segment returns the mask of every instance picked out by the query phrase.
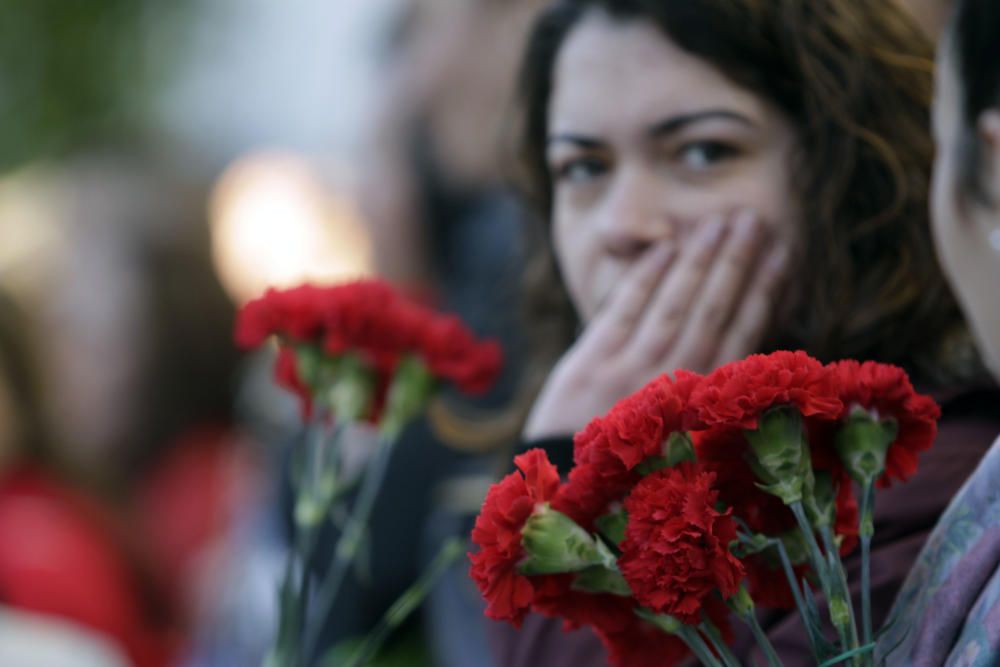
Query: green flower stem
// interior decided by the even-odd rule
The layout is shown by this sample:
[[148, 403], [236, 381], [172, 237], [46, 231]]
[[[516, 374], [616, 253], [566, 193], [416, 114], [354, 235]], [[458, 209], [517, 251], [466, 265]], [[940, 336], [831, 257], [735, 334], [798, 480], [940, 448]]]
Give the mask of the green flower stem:
[[833, 667], [859, 655], [870, 654], [874, 652], [876, 645], [874, 643], [862, 646], [833, 657], [820, 664], [819, 667]]
[[[859, 519], [859, 533], [861, 546], [862, 566], [862, 613], [863, 643], [868, 646], [873, 640], [871, 605], [871, 581], [870, 565], [871, 547], [874, 531], [874, 522], [873, 518], [874, 506], [875, 480], [871, 479], [864, 486]], [[863, 655], [866, 664], [872, 664], [873, 654], [869, 652]]]
[[801, 619], [807, 631], [809, 641], [814, 656], [820, 656], [819, 645], [812, 626], [809, 620], [810, 616], [807, 610], [800, 585], [797, 579], [785, 545], [779, 538], [772, 541], [778, 551], [780, 559]]
[[703, 622], [698, 628], [709, 640], [716, 653], [720, 656], [725, 667], [742, 667], [742, 664], [723, 639], [718, 629], [710, 619], [703, 615]]
[[304, 644], [306, 661], [310, 660], [316, 651], [320, 633], [332, 608], [345, 577], [356, 556], [374, 504], [385, 477], [392, 452], [395, 439], [382, 437], [380, 440], [373, 460], [367, 467], [358, 497], [354, 504], [346, 525], [336, 545], [333, 563], [322, 584], [317, 601], [314, 622], [307, 624]]
[[823, 555], [816, 540], [812, 526], [806, 516], [802, 502], [796, 502], [787, 506], [791, 509], [806, 542], [811, 564], [820, 581], [832, 622], [837, 631], [844, 648], [853, 647], [850, 643], [850, 623], [844, 611], [839, 608], [850, 603], [839, 598], [839, 592], [834, 589], [831, 579], [831, 574], [827, 559]]
[[676, 634], [689, 648], [698, 660], [706, 667], [724, 667], [723, 663], [718, 660], [706, 644], [697, 630], [693, 626], [683, 625]]
[[812, 566], [821, 583], [824, 594], [828, 593], [829, 586], [827, 562], [822, 553], [816, 540], [812, 526], [806, 516], [802, 501], [787, 505], [793, 513], [804, 539]]
[[283, 577], [279, 590], [279, 603], [280, 609], [277, 636], [264, 661], [264, 667], [287, 667], [295, 664], [296, 658], [294, 652], [299, 645], [298, 641], [300, 626], [295, 617], [296, 613], [296, 606], [289, 604], [295, 580], [295, 551], [290, 549], [287, 554]]
[[751, 612], [741, 616], [744, 622], [749, 626], [756, 641], [766, 657], [769, 667], [782, 667], [783, 663], [766, 634], [761, 627], [756, 617], [755, 613]]
[[[352, 656], [346, 667], [362, 667], [375, 656], [385, 641], [422, 603], [440, 577], [463, 556], [468, 546], [465, 541], [458, 538], [452, 538], [444, 544], [434, 559], [419, 579], [404, 592], [387, 611], [373, 631], [369, 633], [361, 645]], [[330, 667], [336, 667], [327, 659], [322, 662]]]
[[267, 664], [283, 667], [301, 662], [301, 640], [304, 622], [308, 609], [311, 583], [309, 566], [318, 538], [318, 531], [330, 499], [324, 485], [334, 489], [333, 484], [325, 481], [336, 475], [336, 443], [341, 429], [338, 424], [330, 438], [323, 415], [319, 414], [310, 424], [301, 455], [305, 465], [294, 479], [296, 502], [293, 545], [290, 549], [281, 587], [281, 603], [279, 629], [276, 643], [269, 656]]
[[[824, 526], [821, 533], [830, 566], [830, 571], [832, 582], [836, 587], [838, 596], [845, 601], [849, 622], [849, 637], [850, 643], [848, 648], [854, 649], [860, 646], [855, 615], [853, 607], [853, 603], [846, 577], [845, 569], [830, 527]], [[864, 656], [858, 656], [855, 662], [862, 660]]]
[[657, 614], [648, 609], [636, 608], [634, 613], [649, 624], [663, 632], [681, 639], [702, 665], [709, 667], [724, 667], [708, 647], [695, 627], [684, 624], [672, 616], [663, 614]]

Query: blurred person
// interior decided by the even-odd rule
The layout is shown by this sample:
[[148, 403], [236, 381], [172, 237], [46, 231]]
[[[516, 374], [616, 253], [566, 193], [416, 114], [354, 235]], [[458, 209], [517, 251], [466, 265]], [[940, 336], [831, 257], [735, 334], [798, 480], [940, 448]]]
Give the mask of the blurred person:
[[[519, 367], [518, 283], [523, 259], [521, 236], [525, 212], [505, 184], [501, 148], [514, 87], [519, 51], [528, 27], [541, 4], [540, 0], [454, 2], [419, 0], [406, 5], [383, 64], [385, 83], [363, 168], [360, 198], [362, 211], [372, 235], [377, 272], [413, 294], [461, 317], [479, 334], [498, 338], [505, 348], [505, 371], [494, 392], [474, 402], [448, 395], [448, 405], [464, 419], [447, 419], [453, 429], [462, 431], [462, 452], [444, 446], [427, 421], [421, 420], [408, 431], [394, 453], [385, 488], [373, 511], [368, 578], [350, 581], [331, 617], [327, 643], [366, 631], [420, 571], [447, 537], [468, 534], [475, 512], [497, 466], [490, 452], [513, 441], [515, 429], [485, 426], [478, 416], [496, 412], [511, 399]], [[423, 619], [436, 666], [488, 665], [482, 607], [459, 562], [430, 597]]]
[[[62, 619], [94, 634], [110, 645], [111, 654], [119, 650], [136, 667], [170, 665], [177, 647], [175, 631], [162, 596], [151, 579], [124, 525], [107, 506], [87, 491], [73, 465], [61, 458], [44, 415], [36, 359], [26, 318], [11, 298], [0, 292], [0, 500], [0, 604], [25, 612]], [[30, 656], [34, 650], [30, 645], [0, 648], [0, 654]], [[86, 655], [98, 649], [84, 642], [80, 650]], [[35, 659], [48, 655], [49, 646], [41, 648]]]
[[[910, 563], [950, 497], [978, 462], [998, 426], [998, 416], [974, 385], [981, 373], [959, 313], [939, 271], [926, 222], [932, 145], [928, 130], [931, 64], [929, 43], [896, 4], [888, 0], [784, 0], [774, 3], [563, 0], [546, 11], [533, 30], [523, 69], [524, 169], [533, 198], [549, 223], [539, 237], [533, 287], [533, 366], [551, 369], [523, 430], [527, 447], [542, 446], [565, 473], [573, 461], [570, 435], [658, 374], [680, 368], [704, 372], [754, 352], [802, 348], [819, 359], [858, 358], [900, 364], [945, 403], [938, 446], [926, 455], [915, 479], [880, 496], [873, 560], [873, 616], [881, 623]], [[563, 635], [559, 622], [530, 617], [521, 632], [493, 625], [499, 665], [604, 665], [602, 646], [589, 630]], [[762, 620], [786, 664], [811, 664], [812, 655], [796, 615], [775, 613]], [[751, 644], [741, 640], [737, 651], [747, 655]]]
[[[934, 174], [932, 218], [938, 254], [994, 377], [1000, 379], [1000, 249], [1000, 39], [1000, 5], [990, 0], [959, 0], [939, 51], [934, 112], [934, 125], [938, 151]], [[1000, 501], [996, 493], [1000, 470], [1000, 438], [953, 501], [919, 557], [895, 605], [899, 622], [882, 641], [882, 657], [891, 665], [959, 665], [985, 667], [1000, 664]], [[995, 412], [1000, 412], [999, 400], [992, 405]]]
[[231, 342], [233, 308], [213, 272], [201, 193], [133, 156], [80, 157], [55, 172], [55, 194], [64, 204], [65, 244], [43, 292], [37, 315], [45, 417], [52, 430], [58, 456], [71, 464], [92, 494], [114, 508], [115, 521], [130, 523], [131, 542], [179, 637], [189, 639], [200, 621], [211, 578], [205, 570], [220, 567], [218, 557], [238, 516], [254, 507], [250, 500], [261, 484], [253, 457], [232, 418], [237, 353]]
[[900, 0], [900, 2], [912, 15], [928, 37], [935, 41], [939, 39], [943, 31], [954, 0]]

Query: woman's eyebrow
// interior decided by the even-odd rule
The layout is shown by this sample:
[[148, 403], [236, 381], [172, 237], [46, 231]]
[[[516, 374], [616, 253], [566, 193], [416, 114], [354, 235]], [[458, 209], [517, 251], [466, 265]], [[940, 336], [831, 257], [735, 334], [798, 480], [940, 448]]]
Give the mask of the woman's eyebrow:
[[590, 149], [598, 149], [604, 147], [605, 143], [594, 137], [573, 133], [558, 133], [548, 137], [546, 143], [547, 148], [557, 143], [570, 143], [581, 148]]
[[673, 116], [660, 121], [654, 124], [647, 130], [647, 134], [653, 138], [661, 138], [677, 132], [692, 124], [707, 120], [722, 119], [731, 120], [752, 127], [756, 124], [748, 117], [740, 113], [723, 109], [707, 109], [707, 110], [692, 112]]

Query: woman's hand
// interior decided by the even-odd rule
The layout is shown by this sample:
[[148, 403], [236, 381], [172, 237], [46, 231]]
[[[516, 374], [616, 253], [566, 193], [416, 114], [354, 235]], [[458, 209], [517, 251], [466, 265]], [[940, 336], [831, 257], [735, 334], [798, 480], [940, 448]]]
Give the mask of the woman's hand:
[[729, 217], [716, 216], [701, 223], [681, 252], [667, 241], [649, 248], [624, 277], [581, 336], [555, 366], [532, 409], [523, 434], [526, 440], [565, 435], [582, 429], [592, 418], [605, 414], [620, 399], [637, 390], [659, 374], [681, 368], [703, 373], [756, 351], [770, 322], [773, 308], [791, 253], [785, 242], [777, 242], [753, 213], [742, 212]]

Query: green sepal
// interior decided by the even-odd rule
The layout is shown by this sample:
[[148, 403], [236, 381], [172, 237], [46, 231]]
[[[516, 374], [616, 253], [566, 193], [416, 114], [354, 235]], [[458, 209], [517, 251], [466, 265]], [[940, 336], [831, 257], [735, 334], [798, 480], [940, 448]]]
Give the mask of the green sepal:
[[803, 502], [807, 515], [812, 525], [818, 530], [834, 525], [836, 514], [836, 491], [832, 475], [826, 471], [814, 471], [810, 470], [805, 477], [806, 481]]
[[641, 475], [645, 476], [662, 469], [675, 466], [683, 462], [695, 462], [697, 459], [693, 443], [689, 435], [684, 432], [672, 432], [663, 444], [660, 456], [651, 457], [646, 459], [636, 467], [636, 471]]
[[605, 593], [626, 597], [630, 597], [632, 592], [627, 582], [617, 569], [612, 569], [602, 566], [593, 566], [580, 571], [575, 577], [572, 588], [579, 591], [596, 594]]
[[751, 448], [750, 466], [759, 479], [758, 487], [779, 498], [787, 505], [802, 501], [807, 471], [811, 470], [811, 462], [807, 443], [804, 438], [801, 415], [793, 406], [780, 406], [769, 410], [760, 418], [757, 429], [744, 431]]
[[624, 541], [628, 518], [624, 508], [619, 508], [618, 510], [600, 517], [596, 519], [595, 524], [601, 535], [610, 541], [613, 545], [619, 545]]
[[425, 409], [438, 386], [437, 381], [423, 362], [417, 356], [409, 356], [399, 362], [388, 395], [385, 410], [380, 423], [380, 430], [383, 435], [391, 440], [396, 438], [407, 424]]
[[345, 423], [357, 421], [366, 418], [371, 410], [375, 392], [375, 373], [359, 356], [352, 354], [346, 354], [336, 358], [336, 364], [328, 370], [333, 375], [326, 384], [323, 394], [324, 401], [335, 417]]
[[834, 441], [836, 450], [852, 478], [863, 485], [874, 481], [883, 474], [888, 450], [898, 433], [898, 423], [893, 419], [880, 420], [859, 406], [855, 406], [836, 434]]
[[748, 590], [745, 585], [741, 585], [735, 594], [730, 597], [727, 601], [728, 606], [740, 617], [745, 618], [754, 613], [754, 602]]
[[593, 566], [615, 567], [616, 557], [604, 543], [590, 534], [566, 515], [551, 508], [547, 503], [539, 507], [522, 528], [522, 543], [526, 556], [518, 566], [518, 571], [525, 576], [574, 572], [578, 572]]

